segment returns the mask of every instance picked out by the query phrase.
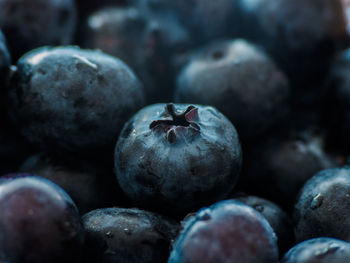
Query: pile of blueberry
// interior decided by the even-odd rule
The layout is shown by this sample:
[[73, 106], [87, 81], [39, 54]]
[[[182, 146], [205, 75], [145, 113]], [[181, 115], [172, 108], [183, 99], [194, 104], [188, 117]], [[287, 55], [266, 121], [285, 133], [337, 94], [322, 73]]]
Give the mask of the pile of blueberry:
[[0, 0], [0, 263], [294, 263], [350, 263], [350, 1], [344, 0]]

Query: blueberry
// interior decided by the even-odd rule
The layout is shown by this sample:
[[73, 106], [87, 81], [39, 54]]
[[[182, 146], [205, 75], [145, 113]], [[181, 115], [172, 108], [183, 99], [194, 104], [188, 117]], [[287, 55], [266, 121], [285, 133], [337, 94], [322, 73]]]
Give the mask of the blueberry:
[[342, 168], [336, 168], [324, 170], [318, 173], [307, 182], [302, 189], [295, 207], [294, 215], [295, 223], [295, 232], [296, 240], [300, 242], [307, 239], [324, 236], [338, 238], [346, 241], [350, 241], [350, 224], [349, 220], [350, 202], [350, 168], [346, 166]]
[[321, 136], [310, 131], [305, 132], [283, 138], [272, 137], [254, 146], [246, 155], [244, 170], [241, 183], [245, 191], [265, 197], [281, 205], [288, 211], [292, 210], [295, 202], [297, 194], [307, 180], [311, 178], [316, 172], [337, 166], [337, 161], [324, 150], [324, 140]]
[[113, 172], [106, 169], [102, 169], [84, 160], [75, 160], [76, 163], [74, 167], [71, 163], [62, 161], [43, 153], [41, 154], [33, 155], [24, 162], [19, 169], [20, 172], [35, 174], [50, 180], [60, 186], [69, 194], [76, 204], [81, 214], [83, 214], [97, 208], [110, 206], [120, 204], [123, 199], [121, 191], [113, 174]]
[[145, 89], [149, 102], [160, 101], [164, 98], [171, 99], [172, 91], [173, 76], [170, 65], [171, 56], [175, 53], [182, 51], [191, 44], [191, 40], [189, 32], [174, 19], [167, 17], [153, 17], [145, 14], [135, 7], [107, 7], [92, 14], [88, 19], [85, 41], [85, 45], [89, 48], [97, 48], [115, 56], [119, 57], [134, 69], [145, 85]]
[[216, 203], [209, 208], [203, 208], [196, 214], [196, 219], [190, 222], [181, 233], [174, 245], [168, 263], [195, 263], [199, 262], [204, 263], [210, 262], [223, 263], [229, 262], [260, 263], [278, 263], [278, 251], [275, 234], [269, 224], [263, 216], [251, 207], [237, 201], [230, 200]]
[[283, 258], [281, 262], [284, 263], [341, 263], [348, 262], [350, 255], [350, 244], [341, 240], [336, 239], [332, 238], [326, 238], [322, 237], [305, 241], [297, 245], [288, 251], [288, 252]]
[[173, 104], [155, 104], [144, 108], [134, 115], [125, 125], [116, 145], [115, 154], [115, 172], [122, 189], [131, 200], [139, 206], [173, 214], [189, 212], [226, 197], [234, 187], [239, 174], [241, 163], [241, 150], [238, 136], [234, 127], [228, 119], [213, 107], [207, 106], [180, 104]]
[[84, 256], [84, 262], [89, 262], [93, 263], [97, 262], [106, 263], [118, 262], [123, 263], [161, 263], [165, 262], [169, 255], [169, 250], [171, 242], [177, 235], [179, 227], [177, 223], [154, 213], [149, 212], [133, 208], [132, 209], [118, 208], [106, 208], [93, 211], [83, 216], [83, 222], [86, 232], [86, 238]]
[[329, 63], [335, 51], [344, 46], [347, 39], [347, 30], [341, 0], [321, 0], [317, 1], [311, 0], [294, 0], [296, 1], [284, 0], [271, 1], [269, 0], [238, 0], [239, 13], [236, 17], [236, 23], [239, 23], [239, 27], [240, 35], [261, 45], [271, 54], [281, 68], [287, 72], [295, 89], [302, 90], [312, 87], [318, 88], [323, 79], [328, 69]]
[[7, 179], [3, 179], [0, 185], [0, 207], [1, 211], [0, 218], [0, 262], [22, 263], [37, 262], [35, 263], [48, 262], [77, 262], [80, 257], [83, 243], [84, 233], [78, 212], [75, 205], [68, 195], [59, 187], [48, 180], [39, 177], [22, 175], [15, 178]]
[[253, 45], [243, 40], [231, 40], [215, 42], [203, 48], [195, 54], [188, 64], [184, 67], [177, 80], [177, 88], [175, 92], [175, 101], [180, 102], [197, 103], [215, 106], [227, 116], [237, 128], [242, 140], [246, 141], [259, 134], [267, 130], [271, 125], [275, 123], [288, 112], [288, 106], [289, 88], [287, 80], [284, 75], [264, 53], [264, 52]]
[[75, 5], [73, 0], [63, 0], [59, 1], [53, 0], [0, 0], [0, 27], [3, 31], [8, 41], [10, 51], [15, 61], [25, 53], [37, 47], [48, 45], [54, 45], [71, 44], [72, 38], [74, 32], [76, 16], [76, 12]]
[[80, 152], [82, 154], [92, 154], [96, 157], [96, 151], [109, 150], [114, 144], [125, 121], [144, 104], [144, 99], [142, 87], [136, 76], [127, 65], [118, 59], [98, 51], [84, 50], [74, 47], [65, 47], [49, 48], [45, 47], [33, 51], [22, 57], [17, 64], [17, 70], [12, 78], [8, 99], [8, 108], [13, 121], [29, 141], [42, 149], [54, 151]]
[[268, 200], [254, 196], [241, 196], [234, 199], [252, 207], [264, 216], [276, 234], [278, 239], [278, 244], [279, 250], [282, 254], [288, 250], [293, 244], [294, 240], [294, 236], [292, 222], [288, 215], [276, 204]]

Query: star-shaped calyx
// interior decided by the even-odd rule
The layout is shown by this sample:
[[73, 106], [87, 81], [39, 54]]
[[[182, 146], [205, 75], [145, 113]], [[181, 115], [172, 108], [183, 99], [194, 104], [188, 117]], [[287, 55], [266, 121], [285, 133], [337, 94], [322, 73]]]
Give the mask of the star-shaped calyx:
[[175, 142], [177, 137], [176, 133], [183, 131], [192, 131], [198, 133], [200, 132], [200, 126], [195, 122], [198, 121], [198, 108], [192, 105], [187, 107], [186, 110], [181, 113], [177, 113], [175, 107], [173, 103], [168, 103], [165, 108], [166, 112], [170, 115], [171, 119], [156, 120], [151, 123], [149, 127], [150, 129], [154, 129], [159, 128], [166, 132], [166, 139], [171, 143]]

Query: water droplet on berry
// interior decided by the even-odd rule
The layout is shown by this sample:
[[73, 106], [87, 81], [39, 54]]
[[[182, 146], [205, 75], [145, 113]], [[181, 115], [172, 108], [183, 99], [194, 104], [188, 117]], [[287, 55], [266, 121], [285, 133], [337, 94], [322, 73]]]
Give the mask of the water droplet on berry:
[[327, 255], [328, 254], [332, 254], [336, 252], [337, 250], [341, 248], [339, 245], [332, 243], [331, 243], [325, 248], [321, 249], [317, 251], [316, 250], [315, 256], [321, 258], [319, 257], [323, 257]]
[[113, 235], [111, 231], [107, 231], [109, 232], [106, 232], [105, 236], [106, 234], [106, 237], [110, 238], [114, 236]]
[[322, 205], [323, 201], [323, 196], [321, 194], [317, 194], [313, 199], [310, 206], [313, 210], [318, 208]]
[[131, 235], [131, 230], [127, 228], [126, 229], [125, 227], [124, 232], [126, 235]]
[[210, 209], [205, 209], [201, 211], [197, 214], [197, 219], [199, 220], [206, 221], [211, 219], [211, 214]]
[[264, 210], [264, 206], [260, 205], [257, 205], [253, 207], [259, 212], [263, 212]]

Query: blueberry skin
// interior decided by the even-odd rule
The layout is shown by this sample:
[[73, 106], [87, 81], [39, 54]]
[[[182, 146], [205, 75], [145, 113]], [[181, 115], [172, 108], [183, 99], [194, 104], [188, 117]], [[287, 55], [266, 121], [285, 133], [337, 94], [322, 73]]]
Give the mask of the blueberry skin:
[[[235, 185], [239, 174], [242, 159], [240, 143], [235, 128], [227, 118], [213, 107], [207, 106], [180, 104], [154, 104], [144, 108], [134, 115], [125, 125], [115, 148], [115, 172], [122, 190], [138, 206], [173, 214], [191, 212], [201, 207], [226, 197]], [[178, 115], [179, 123], [172, 122], [168, 108], [172, 105]], [[166, 120], [171, 123], [168, 125], [151, 126]], [[190, 112], [185, 115], [187, 120], [181, 119], [185, 118], [183, 113], [192, 108]]]
[[248, 195], [250, 196], [241, 196], [234, 199], [252, 207], [264, 216], [266, 220], [267, 220], [274, 231], [278, 239], [278, 245], [280, 253], [282, 254], [288, 250], [292, 246], [294, 242], [294, 238], [293, 227], [292, 222], [288, 215], [277, 205], [269, 200], [254, 196]]
[[0, 258], [1, 262], [21, 263], [67, 262], [71, 263], [76, 262], [80, 259], [84, 238], [84, 232], [78, 211], [74, 203], [71, 199], [60, 187], [48, 180], [35, 176], [31, 176], [27, 174], [14, 174], [0, 180], [0, 206], [1, 210], [0, 219]]
[[346, 241], [350, 241], [350, 237], [349, 233], [350, 225], [349, 219], [350, 203], [349, 199], [350, 193], [350, 167], [346, 167], [329, 169], [319, 172], [306, 183], [302, 189], [295, 207], [294, 215], [296, 240], [300, 242], [307, 239], [324, 236], [338, 238]]
[[265, 131], [269, 128], [288, 112], [288, 108], [289, 88], [287, 80], [284, 75], [264, 53], [254, 45], [240, 39], [238, 40], [220, 41], [212, 43], [205, 47], [195, 54], [188, 64], [183, 68], [177, 79], [177, 85], [174, 97], [176, 102], [189, 103], [195, 103], [215, 106], [229, 118], [236, 127], [243, 141], [249, 140]]
[[308, 240], [300, 243], [288, 251], [282, 259], [281, 263], [341, 263], [348, 262], [350, 258], [350, 244], [341, 240], [336, 239], [332, 238], [325, 238], [321, 237]]
[[276, 242], [276, 237], [270, 225], [262, 215], [252, 208], [240, 202], [232, 200], [218, 202], [208, 208], [201, 209], [197, 214], [196, 219], [189, 222], [179, 236], [174, 245], [168, 261], [168, 263], [195, 263], [199, 262], [206, 263], [227, 263], [231, 262], [248, 263], [278, 263], [278, 250]]
[[[294, 87], [302, 91], [311, 87], [313, 83], [321, 83], [328, 69], [330, 60], [336, 51], [345, 45], [348, 40], [345, 15], [342, 6], [341, 0], [321, 0], [317, 1], [313, 0], [298, 0], [294, 1], [286, 0], [279, 0], [275, 1], [263, 0], [252, 1], [248, 0], [238, 0], [238, 14], [235, 21], [240, 25], [239, 29], [241, 37], [248, 39], [263, 46], [276, 61], [279, 66], [287, 73]], [[317, 88], [320, 86], [314, 84]]]
[[122, 194], [112, 170], [106, 169], [102, 169], [84, 160], [75, 160], [75, 166], [67, 162], [59, 161], [53, 157], [47, 155], [47, 154], [42, 153], [40, 154], [32, 155], [22, 164], [18, 170], [18, 172], [35, 174], [39, 176], [47, 179], [57, 184], [69, 194], [79, 209], [80, 214], [84, 214], [95, 209], [102, 207], [106, 207], [120, 204], [123, 199]]
[[51, 48], [45, 47], [33, 51], [27, 54], [20, 59], [17, 66], [17, 70], [12, 78], [8, 98], [8, 109], [16, 126], [21, 129], [22, 134], [34, 145], [42, 149], [58, 151], [80, 152], [82, 154], [92, 154], [92, 151], [103, 151], [112, 148], [124, 123], [140, 108], [144, 105], [144, 97], [141, 84], [130, 68], [118, 59], [98, 51], [84, 50], [74, 47], [63, 47]]
[[16, 60], [25, 53], [37, 47], [48, 45], [62, 45], [71, 44], [76, 22], [76, 15], [75, 2], [72, 0], [33, 0], [29, 1], [25, 0], [0, 0], [0, 27], [6, 36], [13, 59]]
[[334, 158], [325, 151], [324, 138], [320, 135], [314, 133], [308, 130], [281, 138], [272, 137], [260, 143], [255, 144], [251, 149], [246, 152], [245, 164], [241, 183], [244, 187], [245, 191], [259, 195], [277, 203], [283, 207], [288, 211], [292, 211], [299, 191], [307, 181], [316, 173], [322, 170], [336, 167], [338, 164]]
[[105, 208], [95, 210], [83, 216], [83, 222], [86, 232], [86, 238], [84, 256], [84, 262], [119, 263], [161, 263], [165, 262], [169, 255], [171, 242], [176, 238], [179, 228], [179, 224], [157, 214], [133, 208], [128, 209], [122, 208]]

